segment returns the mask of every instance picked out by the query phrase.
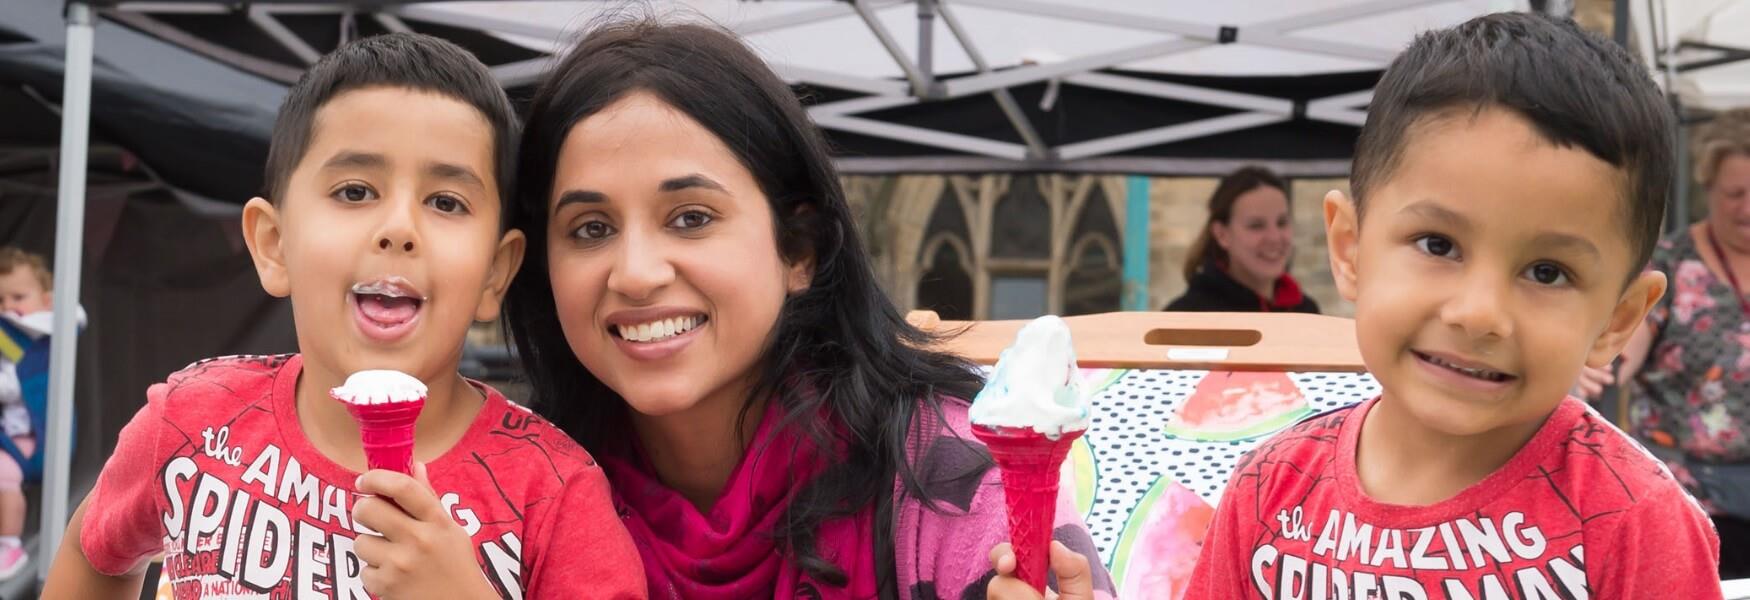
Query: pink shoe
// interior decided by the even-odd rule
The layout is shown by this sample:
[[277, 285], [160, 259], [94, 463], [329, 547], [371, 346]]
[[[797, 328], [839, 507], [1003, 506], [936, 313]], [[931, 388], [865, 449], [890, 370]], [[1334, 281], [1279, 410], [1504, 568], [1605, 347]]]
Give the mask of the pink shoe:
[[22, 571], [29, 561], [28, 554], [19, 546], [9, 545], [0, 548], [0, 580], [10, 579]]

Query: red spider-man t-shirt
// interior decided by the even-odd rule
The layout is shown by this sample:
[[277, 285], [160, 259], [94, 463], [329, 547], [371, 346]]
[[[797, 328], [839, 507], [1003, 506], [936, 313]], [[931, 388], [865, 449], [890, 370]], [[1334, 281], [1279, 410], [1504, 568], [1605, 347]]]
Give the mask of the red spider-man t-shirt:
[[[350, 519], [358, 474], [328, 459], [307, 440], [296, 412], [296, 387], [303, 361], [299, 355], [218, 358], [199, 362], [149, 389], [147, 402], [123, 431], [85, 506], [79, 544], [93, 568], [105, 574], [129, 572], [150, 556], [163, 555], [165, 575], [176, 598], [366, 600], [361, 562], [351, 549], [364, 528]], [[441, 505], [471, 538], [482, 574], [503, 598], [643, 598], [648, 593], [639, 556], [612, 503], [604, 473], [581, 447], [545, 420], [510, 402], [488, 386], [476, 385], [486, 399], [467, 432], [452, 448], [426, 466]]]
[[1225, 491], [1195, 569], [1187, 599], [1286, 598], [1364, 600], [1458, 599], [1719, 598], [1723, 594], [1716, 573], [1719, 541], [1707, 518], [1656, 459], [1578, 400], [1565, 399], [1532, 439], [1501, 469], [1447, 501], [1428, 506], [1394, 506], [1374, 501], [1361, 489], [1354, 469], [1361, 421], [1377, 400], [1315, 417], [1284, 432], [1241, 459]]

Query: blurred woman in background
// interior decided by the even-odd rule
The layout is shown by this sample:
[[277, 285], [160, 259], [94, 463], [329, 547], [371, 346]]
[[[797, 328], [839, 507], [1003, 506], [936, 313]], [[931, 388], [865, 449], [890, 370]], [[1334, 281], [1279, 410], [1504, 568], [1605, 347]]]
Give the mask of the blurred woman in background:
[[1186, 292], [1167, 306], [1167, 311], [1274, 312], [1319, 313], [1318, 306], [1286, 271], [1293, 252], [1293, 233], [1286, 185], [1278, 176], [1263, 167], [1247, 166], [1234, 171], [1222, 179], [1209, 201], [1209, 219], [1188, 253], [1184, 268], [1188, 285]]

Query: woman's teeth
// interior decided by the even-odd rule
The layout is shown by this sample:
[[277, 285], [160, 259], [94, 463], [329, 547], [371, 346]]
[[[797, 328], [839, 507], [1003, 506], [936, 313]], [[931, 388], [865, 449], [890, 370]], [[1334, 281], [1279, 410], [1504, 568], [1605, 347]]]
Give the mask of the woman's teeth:
[[634, 342], [652, 342], [667, 339], [691, 331], [703, 323], [704, 319], [700, 316], [668, 318], [643, 324], [616, 326], [617, 333], [624, 339]]

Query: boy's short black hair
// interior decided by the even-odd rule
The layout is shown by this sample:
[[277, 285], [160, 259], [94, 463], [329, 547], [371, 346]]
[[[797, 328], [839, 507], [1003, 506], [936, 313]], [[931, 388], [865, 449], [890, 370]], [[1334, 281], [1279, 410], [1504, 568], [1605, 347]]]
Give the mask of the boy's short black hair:
[[518, 125], [512, 103], [485, 65], [468, 51], [446, 40], [418, 33], [391, 33], [363, 38], [341, 46], [312, 65], [290, 89], [274, 124], [265, 171], [265, 192], [270, 202], [280, 203], [292, 172], [307, 151], [313, 132], [315, 116], [322, 106], [344, 92], [379, 86], [398, 87], [445, 95], [479, 109], [493, 130], [495, 176], [501, 198], [508, 198], [513, 186]]
[[1499, 13], [1479, 17], [1455, 27], [1422, 34], [1390, 64], [1376, 88], [1356, 146], [1351, 178], [1358, 210], [1370, 190], [1386, 181], [1397, 167], [1410, 137], [1424, 120], [1455, 110], [1507, 109], [1525, 119], [1545, 140], [1563, 147], [1578, 147], [1619, 169], [1626, 177], [1622, 197], [1628, 236], [1635, 260], [1631, 277], [1646, 263], [1655, 245], [1674, 179], [1674, 117], [1644, 66], [1616, 43], [1579, 28], [1573, 21], [1529, 13]]

